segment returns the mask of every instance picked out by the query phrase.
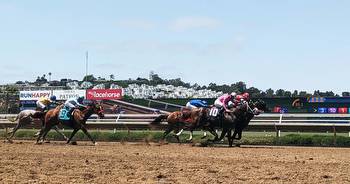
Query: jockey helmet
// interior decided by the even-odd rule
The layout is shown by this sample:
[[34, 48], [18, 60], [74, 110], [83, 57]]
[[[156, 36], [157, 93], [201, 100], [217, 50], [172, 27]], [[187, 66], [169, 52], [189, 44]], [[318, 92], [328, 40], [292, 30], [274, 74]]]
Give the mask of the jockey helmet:
[[228, 108], [233, 108], [234, 107], [234, 103], [231, 101], [229, 101], [227, 105]]
[[83, 102], [84, 98], [84, 96], [79, 96], [77, 99], [78, 102], [81, 103]]
[[235, 97], [237, 94], [238, 93], [232, 92], [230, 95], [233, 97]]
[[54, 95], [50, 97], [51, 102], [52, 101], [56, 101], [56, 95], [55, 97]]
[[243, 99], [249, 100], [250, 95], [248, 94], [250, 93], [245, 93], [241, 95], [245, 98]]

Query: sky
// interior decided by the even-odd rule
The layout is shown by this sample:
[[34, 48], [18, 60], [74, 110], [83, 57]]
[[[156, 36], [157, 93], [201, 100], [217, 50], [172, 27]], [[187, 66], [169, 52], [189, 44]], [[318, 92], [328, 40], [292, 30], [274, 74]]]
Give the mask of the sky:
[[27, 80], [32, 81], [43, 74], [52, 73], [52, 80], [64, 78], [82, 79], [86, 70], [86, 52], [89, 52], [88, 73], [107, 78], [112, 74], [118, 79], [124, 79], [141, 77], [148, 78], [149, 72], [153, 71], [164, 79], [180, 78], [184, 81], [204, 85], [211, 83], [229, 84], [244, 80], [248, 87], [254, 86], [262, 90], [268, 89], [305, 90], [309, 92], [331, 90], [339, 94], [343, 91], [350, 91], [349, 79], [350, 49], [350, 0], [249, 0], [245, 1], [227, 0], [175, 0], [150, 0], [144, 1], [126, 0], [62, 0], [58, 1], [36, 0], [27, 1], [19, 0], [0, 0], [0, 83], [4, 84]]

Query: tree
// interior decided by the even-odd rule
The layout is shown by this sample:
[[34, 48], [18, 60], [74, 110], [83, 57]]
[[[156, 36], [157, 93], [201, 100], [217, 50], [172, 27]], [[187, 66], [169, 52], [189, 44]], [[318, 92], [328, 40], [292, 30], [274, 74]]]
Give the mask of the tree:
[[300, 91], [299, 94], [300, 97], [309, 97], [313, 95], [309, 94], [305, 91]]
[[110, 74], [109, 76], [111, 81], [113, 81], [115, 78], [114, 74]]
[[240, 81], [241, 82], [236, 82], [235, 84], [231, 84], [232, 91], [233, 91], [240, 93], [244, 93], [242, 92], [246, 91], [246, 84], [244, 82]]
[[261, 92], [258, 88], [252, 87], [249, 88], [245, 91], [248, 92], [251, 96], [252, 97], [261, 97], [262, 95], [261, 96]]
[[350, 96], [350, 92], [342, 92], [342, 97], [349, 97]]
[[49, 81], [51, 81], [51, 77], [52, 73], [50, 72], [48, 73], [49, 77]]
[[153, 74], [151, 77], [152, 80], [149, 82], [153, 85], [162, 84], [164, 84], [164, 80], [157, 75], [159, 74]]
[[292, 95], [292, 97], [298, 97], [298, 91], [296, 90], [295, 89]]
[[292, 97], [292, 93], [289, 91], [285, 91], [284, 96], [287, 97]]
[[92, 75], [86, 75], [83, 79], [83, 81], [92, 82], [92, 83], [96, 81], [96, 78]]
[[285, 93], [286, 92], [282, 89], [279, 89], [277, 90], [275, 95], [279, 97], [283, 97]]
[[26, 84], [22, 81], [18, 81], [14, 84]]
[[274, 95], [274, 90], [270, 88], [266, 90], [266, 97], [273, 97]]

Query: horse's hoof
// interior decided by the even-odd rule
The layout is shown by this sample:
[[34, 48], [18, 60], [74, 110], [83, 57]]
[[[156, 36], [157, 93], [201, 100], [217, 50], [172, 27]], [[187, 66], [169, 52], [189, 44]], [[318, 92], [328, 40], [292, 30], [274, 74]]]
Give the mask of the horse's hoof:
[[43, 143], [41, 142], [38, 142], [34, 143], [34, 145], [41, 145]]
[[92, 145], [97, 146], [99, 144], [96, 142]]
[[49, 143], [51, 142], [47, 140], [46, 142], [45, 140], [45, 143]]
[[72, 141], [71, 144], [72, 145], [77, 145], [77, 142], [76, 141]]
[[234, 146], [238, 147], [241, 147], [241, 144], [237, 144]]
[[4, 140], [4, 143], [12, 143], [10, 144], [15, 143], [13, 141], [8, 139], [9, 140]]

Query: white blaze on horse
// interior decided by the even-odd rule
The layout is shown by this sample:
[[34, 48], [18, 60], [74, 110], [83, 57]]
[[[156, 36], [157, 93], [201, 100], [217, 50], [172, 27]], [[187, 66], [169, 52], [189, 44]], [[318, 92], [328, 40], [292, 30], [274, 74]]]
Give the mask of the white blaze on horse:
[[[45, 114], [44, 112], [32, 110], [23, 110], [17, 115], [15, 119], [10, 119], [8, 118], [9, 121], [14, 122], [18, 121], [16, 125], [11, 131], [6, 134], [9, 134], [11, 136], [7, 137], [6, 137], [9, 142], [13, 142], [12, 139], [14, 136], [17, 130], [25, 126], [34, 124], [34, 120], [37, 119], [41, 119], [39, 120], [43, 121]], [[57, 126], [54, 127], [55, 131], [64, 137], [64, 139], [68, 140], [68, 139], [64, 134], [60, 132]]]

